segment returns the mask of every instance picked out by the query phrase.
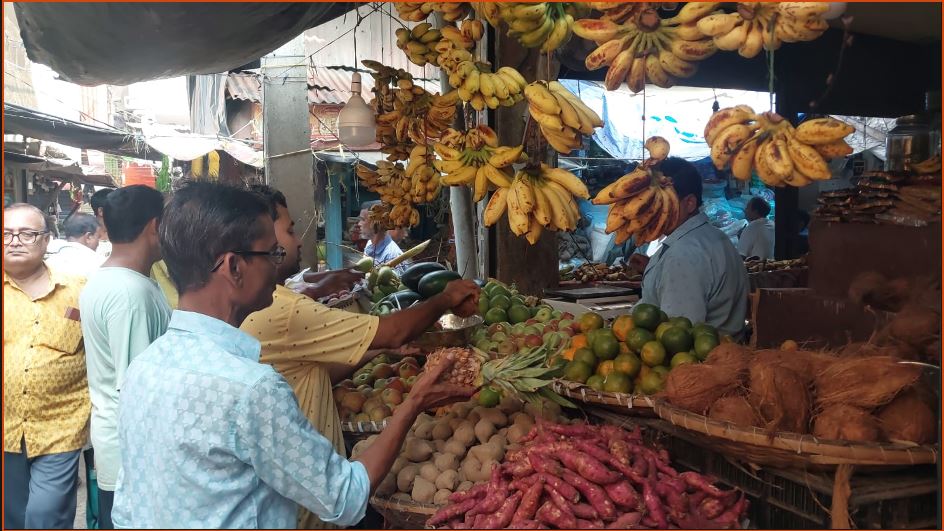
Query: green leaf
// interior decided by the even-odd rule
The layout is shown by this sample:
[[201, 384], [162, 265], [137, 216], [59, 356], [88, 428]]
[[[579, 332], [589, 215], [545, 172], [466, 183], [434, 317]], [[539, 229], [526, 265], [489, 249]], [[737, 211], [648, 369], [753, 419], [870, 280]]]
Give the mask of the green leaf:
[[543, 397], [564, 407], [576, 409], [577, 406], [565, 398], [548, 388], [543, 387], [538, 390], [538, 394]]

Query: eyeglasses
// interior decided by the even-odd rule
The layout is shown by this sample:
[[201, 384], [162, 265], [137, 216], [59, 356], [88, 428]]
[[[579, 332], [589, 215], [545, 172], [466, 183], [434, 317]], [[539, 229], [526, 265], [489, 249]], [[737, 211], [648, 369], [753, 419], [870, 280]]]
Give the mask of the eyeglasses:
[[13, 233], [15, 232], [3, 231], [3, 245], [11, 245], [15, 236], [22, 244], [27, 245], [33, 244], [43, 235], [47, 234], [50, 231], [24, 231]]
[[[277, 246], [273, 251], [239, 251], [230, 251], [231, 253], [242, 256], [266, 256], [274, 265], [279, 265], [283, 262], [286, 255], [286, 250], [281, 246]], [[225, 259], [221, 257], [214, 267], [210, 270], [215, 273], [222, 265]]]

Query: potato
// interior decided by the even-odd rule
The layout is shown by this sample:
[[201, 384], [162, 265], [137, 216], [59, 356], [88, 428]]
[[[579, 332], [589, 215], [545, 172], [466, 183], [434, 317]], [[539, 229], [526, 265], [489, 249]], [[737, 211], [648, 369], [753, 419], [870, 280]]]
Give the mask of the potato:
[[490, 478], [492, 468], [499, 465], [497, 461], [489, 461], [482, 464], [478, 470], [473, 470], [467, 474], [468, 479], [478, 483], [488, 481]]
[[411, 495], [412, 499], [417, 502], [424, 503], [431, 503], [434, 495], [437, 489], [433, 483], [418, 475], [415, 479]]
[[447, 505], [449, 496], [453, 493], [450, 490], [440, 489], [434, 495], [432, 504], [433, 503], [437, 505]]
[[388, 473], [384, 478], [378, 487], [376, 492], [377, 496], [388, 497], [395, 493], [398, 489], [397, 480], [397, 475], [393, 473]]
[[453, 438], [467, 447], [475, 440], [476, 436], [474, 429], [475, 425], [471, 421], [467, 420], [458, 426], [453, 434]]
[[453, 432], [452, 428], [449, 425], [449, 420], [441, 420], [443, 421], [436, 422], [431, 432], [432, 438], [437, 441], [444, 441], [448, 439], [452, 436]]
[[483, 418], [474, 426], [474, 434], [480, 443], [486, 443], [496, 431], [495, 425], [487, 419]]
[[524, 405], [523, 411], [531, 417], [534, 418], [541, 417], [544, 410], [543, 404], [539, 403], [535, 403], [529, 402]]
[[476, 411], [472, 411], [464, 418], [468, 421], [474, 425], [476, 423], [481, 419], [480, 413]]
[[361, 440], [354, 444], [351, 454], [352, 457], [356, 457], [369, 447], [369, 443], [367, 439], [363, 439], [365, 440]]
[[507, 440], [511, 443], [516, 444], [528, 434], [530, 430], [525, 428], [519, 424], [514, 424], [508, 429], [507, 436]]
[[487, 420], [493, 424], [497, 428], [504, 427], [508, 422], [508, 417], [497, 408], [483, 408], [480, 412], [480, 418]]
[[464, 457], [467, 451], [467, 445], [459, 441], [454, 438], [450, 438], [446, 443], [444, 449], [444, 453], [451, 454], [455, 455], [458, 459]]
[[500, 432], [494, 435], [489, 439], [487, 444], [496, 446], [504, 452], [508, 443], [507, 439], [504, 434]]
[[460, 425], [461, 425], [464, 419], [460, 418], [452, 418], [448, 420], [448, 422], [449, 428], [453, 431]]
[[415, 479], [419, 472], [419, 467], [411, 464], [405, 466], [397, 475], [396, 484], [397, 482], [397, 489], [401, 492], [408, 493], [412, 490]]
[[451, 491], [458, 485], [458, 474], [456, 470], [445, 470], [436, 479], [435, 486], [440, 489], [447, 489]]
[[502, 411], [509, 414], [515, 413], [521, 411], [524, 405], [522, 401], [517, 398], [513, 396], [506, 396], [502, 398], [502, 399], [498, 407]]
[[430, 482], [434, 482], [439, 475], [440, 471], [435, 464], [431, 463], [426, 463], [421, 465], [419, 471], [419, 475], [423, 478]]
[[397, 501], [402, 501], [408, 504], [411, 500], [410, 493], [397, 492], [391, 496], [391, 499]]
[[436, 452], [441, 453], [445, 450], [445, 440], [434, 440], [433, 442], [432, 440]]
[[504, 450], [497, 445], [489, 444], [476, 445], [469, 450], [469, 455], [474, 456], [479, 462], [484, 463], [490, 461], [500, 461], [504, 456]]
[[474, 483], [470, 481], [462, 481], [455, 490], [455, 492], [464, 492], [470, 490], [474, 485]]
[[391, 473], [395, 475], [399, 473], [409, 462], [402, 456], [398, 456], [394, 462], [391, 468]]
[[427, 441], [419, 439], [411, 439], [407, 441], [403, 454], [407, 457], [406, 458], [415, 463], [420, 463], [429, 459], [433, 452], [433, 445]]
[[449, 453], [444, 453], [434, 457], [434, 463], [436, 467], [440, 472], [444, 472], [448, 470], [457, 470], [458, 466], [458, 459], [456, 455]]
[[460, 466], [460, 481], [468, 480], [472, 481], [476, 481], [473, 476], [477, 477], [482, 464], [476, 457], [471, 454], [465, 458]]
[[475, 402], [468, 401], [470, 402], [465, 402], [456, 404], [452, 406], [452, 413], [455, 414], [456, 418], [466, 418], [471, 410], [475, 407]]
[[516, 413], [511, 417], [513, 425], [519, 425], [525, 429], [525, 433], [529, 432], [534, 423], [533, 417], [526, 413]]
[[431, 439], [432, 435], [432, 430], [436, 422], [430, 421], [426, 421], [424, 422], [419, 422], [415, 425], [413, 435], [415, 438], [427, 440]]

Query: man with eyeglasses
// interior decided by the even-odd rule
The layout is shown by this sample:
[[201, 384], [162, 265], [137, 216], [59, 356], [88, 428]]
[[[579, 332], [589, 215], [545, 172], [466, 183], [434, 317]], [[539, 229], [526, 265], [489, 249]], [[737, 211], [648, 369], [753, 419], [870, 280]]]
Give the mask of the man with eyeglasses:
[[354, 461], [345, 460], [311, 425], [300, 410], [290, 385], [271, 366], [259, 363], [260, 343], [238, 328], [248, 315], [271, 304], [277, 277], [277, 266], [286, 256], [276, 239], [271, 208], [257, 194], [216, 183], [194, 182], [173, 193], [160, 224], [161, 249], [180, 297], [167, 331], [130, 364], [119, 402], [119, 434], [122, 462], [113, 516], [117, 528], [293, 528], [299, 504], [326, 520], [347, 527], [363, 518], [369, 496], [389, 471], [412, 423], [420, 412], [469, 397], [473, 389], [438, 382], [455, 360], [450, 358], [421, 375], [408, 399], [399, 407], [382, 435]]
[[153, 264], [161, 257], [158, 229], [162, 214], [164, 199], [159, 191], [142, 184], [117, 189], [108, 196], [103, 206], [103, 216], [112, 244], [112, 252], [99, 271], [91, 277], [81, 294], [80, 305], [87, 360], [89, 388], [92, 406], [90, 427], [99, 495], [98, 502], [99, 528], [114, 529], [111, 517], [115, 489], [121, 462], [118, 438], [118, 404], [125, 374], [131, 361], [166, 331], [172, 312], [157, 283], [148, 276]]
[[78, 307], [79, 294], [85, 281], [48, 268], [42, 260], [51, 237], [43, 212], [29, 204], [14, 204], [4, 209], [3, 246], [3, 358], [4, 380], [3, 420], [4, 440], [4, 527], [8, 529], [39, 528], [72, 529], [76, 510], [79, 455], [88, 438], [89, 395]]

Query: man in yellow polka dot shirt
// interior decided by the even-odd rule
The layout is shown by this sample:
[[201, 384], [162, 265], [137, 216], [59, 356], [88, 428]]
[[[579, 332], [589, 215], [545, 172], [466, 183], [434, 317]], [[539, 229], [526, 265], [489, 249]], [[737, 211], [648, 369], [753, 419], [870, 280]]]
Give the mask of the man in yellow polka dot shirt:
[[[449, 310], [460, 316], [469, 316], [477, 311], [479, 288], [471, 281], [452, 281], [442, 293], [410, 308], [381, 318], [329, 308], [285, 287], [284, 281], [298, 272], [300, 242], [294, 232], [294, 223], [287, 209], [287, 201], [282, 193], [267, 186], [256, 186], [252, 189], [268, 200], [276, 212], [275, 231], [279, 243], [287, 252], [278, 272], [279, 284], [274, 292], [272, 306], [252, 314], [243, 322], [241, 329], [259, 340], [262, 346], [260, 361], [272, 365], [292, 386], [301, 408], [314, 427], [334, 445], [339, 454], [346, 455], [340, 421], [332, 392], [332, 383], [348, 377], [358, 365], [369, 361], [369, 350], [398, 348], [420, 335]], [[299, 515], [299, 529], [306, 529], [330, 527], [302, 508]]]

